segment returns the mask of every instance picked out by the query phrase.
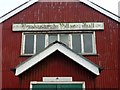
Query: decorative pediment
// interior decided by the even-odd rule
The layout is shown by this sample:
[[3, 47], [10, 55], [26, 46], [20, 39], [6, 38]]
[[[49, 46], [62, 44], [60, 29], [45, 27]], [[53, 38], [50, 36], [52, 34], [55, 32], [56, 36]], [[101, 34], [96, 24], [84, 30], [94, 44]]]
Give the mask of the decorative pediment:
[[70, 58], [70, 60], [72, 60], [82, 66], [86, 69], [90, 71], [96, 75], [100, 75], [100, 67], [84, 57], [76, 53], [69, 48], [67, 46], [60, 42], [57, 41], [51, 44], [41, 52], [34, 56], [33, 56], [27, 60], [16, 67], [15, 66], [16, 71], [15, 69], [15, 75], [17, 76], [21, 74], [30, 68], [31, 68], [38, 63], [40, 63], [40, 62], [51, 54], [55, 52], [55, 51], [59, 51], [60, 52], [66, 56]]

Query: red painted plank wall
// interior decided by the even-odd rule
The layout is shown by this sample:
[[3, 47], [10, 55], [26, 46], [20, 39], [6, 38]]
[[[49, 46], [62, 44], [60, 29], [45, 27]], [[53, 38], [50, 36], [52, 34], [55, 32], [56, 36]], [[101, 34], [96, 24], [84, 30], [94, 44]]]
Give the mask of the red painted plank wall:
[[[119, 83], [118, 84], [120, 89], [120, 37], [119, 39], [118, 37], [118, 43], [119, 41], [118, 46], [118, 51], [119, 49], [118, 54], [118, 63], [119, 67], [118, 71], [119, 71], [118, 73], [119, 77], [118, 76]], [[118, 36], [120, 36], [120, 23], [119, 26], [118, 32], [119, 32]]]
[[0, 24], [0, 89], [2, 89], [2, 24]]
[[[6, 88], [18, 87], [19, 86], [18, 77], [15, 77], [14, 73], [9, 69], [13, 68], [20, 63], [28, 58], [29, 57], [26, 57], [20, 56], [22, 32], [13, 32], [12, 29], [12, 24], [15, 23], [24, 23], [29, 22], [27, 23], [48, 22], [101, 22], [99, 21], [104, 22], [105, 26], [105, 27], [104, 31], [96, 31], [96, 39], [97, 51], [97, 55], [89, 56], [84, 56], [99, 65], [103, 67], [104, 69], [101, 74], [101, 75], [97, 77], [96, 82], [96, 87], [101, 88], [118, 88], [118, 42], [118, 23], [111, 19], [106, 16], [105, 16], [93, 9], [87, 6], [82, 3], [75, 2], [69, 3], [46, 3], [40, 2], [42, 3], [37, 3], [19, 13], [9, 19], [4, 22], [3, 23], [3, 40], [2, 44], [3, 48], [2, 55], [3, 53], [3, 70], [2, 68], [3, 76], [3, 87]], [[55, 73], [48, 72], [49, 74], [47, 75], [53, 74]], [[77, 76], [74, 77], [76, 77], [75, 80], [77, 80]], [[87, 78], [88, 82], [90, 81]], [[72, 75], [74, 74], [70, 72]], [[91, 86], [88, 87], [92, 87], [92, 84]], [[13, 83], [10, 82], [12, 81]]]

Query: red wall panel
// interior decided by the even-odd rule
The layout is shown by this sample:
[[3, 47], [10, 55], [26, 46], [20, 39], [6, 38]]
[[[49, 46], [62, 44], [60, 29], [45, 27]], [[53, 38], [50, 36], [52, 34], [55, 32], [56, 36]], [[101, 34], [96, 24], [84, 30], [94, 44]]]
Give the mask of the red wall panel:
[[[104, 68], [101, 75], [99, 76], [98, 77], [96, 85], [97, 87], [106, 88], [111, 87], [112, 84], [116, 86], [113, 87], [118, 87], [118, 80], [115, 79], [119, 76], [116, 73], [118, 73], [118, 70], [120, 70], [120, 68], [118, 68], [118, 65], [120, 62], [118, 64], [119, 59], [118, 48], [119, 50], [118, 44], [119, 46], [118, 39], [119, 38], [118, 35], [119, 32], [118, 27], [118, 23], [104, 15], [93, 9], [87, 6], [82, 3], [75, 2], [69, 3], [61, 3], [57, 2], [51, 3], [40, 2], [33, 5], [17, 14], [12, 17], [4, 22], [3, 23], [3, 39], [2, 43], [3, 49], [2, 53], [3, 55], [3, 77], [3, 85], [4, 89], [6, 87], [13, 88], [19, 86], [17, 85], [18, 81], [18, 78], [14, 76], [13, 72], [10, 70], [23, 61], [30, 57], [26, 57], [20, 56], [22, 32], [13, 32], [12, 29], [12, 24], [15, 23], [24, 23], [29, 22], [27, 23], [47, 22], [101, 22], [99, 21], [104, 22], [105, 26], [105, 27], [104, 31], [96, 31], [96, 39], [97, 55], [92, 55], [94, 56], [88, 55], [90, 56], [85, 55], [85, 57], [99, 65], [103, 67]], [[40, 68], [42, 68], [42, 70], [48, 68], [47, 65], [51, 67], [51, 70], [53, 67], [60, 68], [61, 68], [59, 74], [56, 69], [55, 72], [53, 72], [45, 70], [37, 75], [35, 73], [29, 77], [36, 76], [37, 77], [36, 80], [39, 78], [39, 74], [41, 74], [40, 77], [44, 76], [44, 74], [54, 76], [56, 76], [56, 73], [61, 76], [61, 75], [65, 75], [66, 76], [68, 74], [68, 76], [71, 75], [73, 76], [75, 80], [80, 80], [79, 74], [68, 71], [68, 73], [62, 73], [62, 66], [58, 67], [57, 64], [54, 64], [53, 66], [46, 62], [46, 64]], [[115, 75], [112, 80], [111, 78], [111, 84], [107, 85], [105, 85], [107, 81], [108, 83], [110, 80], [106, 78], [112, 73], [110, 72], [116, 72], [111, 74]], [[16, 83], [16, 85], [10, 84], [12, 79], [15, 79], [14, 83]], [[22, 77], [23, 79], [21, 80], [30, 81], [28, 80], [24, 80], [29, 78], [25, 77]], [[89, 79], [86, 79], [86, 82], [89, 82]], [[89, 86], [87, 87], [93, 87], [91, 86], [93, 85]], [[7, 79], [10, 79], [8, 82]], [[30, 75], [29, 74], [27, 74], [28, 76]], [[27, 84], [25, 87], [28, 86]], [[70, 66], [73, 67], [75, 66]], [[10, 77], [9, 75], [10, 73]]]
[[[119, 67], [118, 72], [119, 78], [118, 76], [119, 83], [118, 84], [120, 89], [120, 38], [118, 38], [118, 66], [119, 64], [118, 68]], [[120, 23], [119, 25], [118, 28], [119, 26], [118, 31], [118, 36], [120, 36]]]
[[0, 89], [2, 89], [2, 24], [0, 24]]

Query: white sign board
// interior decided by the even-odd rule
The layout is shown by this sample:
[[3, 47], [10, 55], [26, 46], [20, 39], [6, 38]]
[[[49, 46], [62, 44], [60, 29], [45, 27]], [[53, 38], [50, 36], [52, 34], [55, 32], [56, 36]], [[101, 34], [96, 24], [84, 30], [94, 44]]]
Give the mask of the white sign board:
[[56, 30], [104, 30], [104, 23], [102, 22], [85, 22], [83, 23], [25, 23], [13, 24], [13, 31], [41, 31]]
[[63, 82], [71, 82], [72, 81], [72, 77], [43, 77], [43, 81], [46, 82], [58, 82], [56, 81]]

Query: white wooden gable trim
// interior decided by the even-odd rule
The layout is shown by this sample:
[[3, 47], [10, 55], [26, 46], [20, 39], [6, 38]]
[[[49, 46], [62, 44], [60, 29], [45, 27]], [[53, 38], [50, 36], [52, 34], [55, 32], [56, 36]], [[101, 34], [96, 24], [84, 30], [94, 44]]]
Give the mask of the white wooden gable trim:
[[30, 59], [23, 63], [19, 65], [14, 69], [16, 69], [15, 74], [17, 76], [24, 72], [33, 66], [38, 63], [51, 54], [58, 50], [58, 51], [62, 53], [77, 63], [87, 69], [93, 73], [97, 75], [100, 75], [100, 71], [99, 70], [100, 68], [96, 65], [89, 61], [85, 58], [84, 58], [81, 56], [75, 53], [64, 45], [58, 42], [57, 42], [53, 44], [52, 44], [49, 46], [43, 51], [35, 56], [31, 57]]
[[[78, 0], [81, 2], [91, 7], [105, 15], [109, 17], [118, 22], [119, 22], [120, 22], [120, 21], [119, 21], [120, 17], [102, 8], [91, 2], [87, 0]], [[36, 2], [40, 1], [38, 0], [30, 0], [29, 2], [25, 4], [14, 10], [7, 14], [2, 17], [0, 17], [0, 23], [1, 23], [9, 18], [23, 10]]]

